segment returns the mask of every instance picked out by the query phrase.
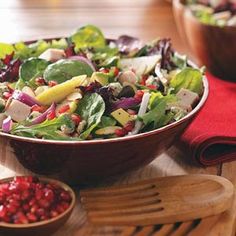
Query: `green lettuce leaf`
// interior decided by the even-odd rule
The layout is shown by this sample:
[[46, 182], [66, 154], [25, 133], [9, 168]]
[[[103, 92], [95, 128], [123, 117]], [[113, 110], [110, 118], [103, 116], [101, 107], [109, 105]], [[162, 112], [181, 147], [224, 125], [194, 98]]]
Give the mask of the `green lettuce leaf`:
[[86, 127], [86, 129], [80, 136], [81, 139], [86, 139], [88, 136], [96, 126], [100, 123], [101, 119], [102, 116], [105, 110], [105, 103], [103, 99], [99, 94], [95, 93], [91, 94], [86, 94], [81, 100], [79, 104], [76, 112], [82, 117], [82, 119], [86, 121], [87, 122]]
[[152, 94], [149, 104], [149, 111], [139, 118], [140, 119], [142, 120], [146, 129], [151, 130], [161, 127], [167, 124], [173, 119], [175, 114], [169, 111], [167, 111], [167, 106], [170, 102], [171, 103], [178, 101], [175, 95], [159, 96], [161, 95], [157, 92]]
[[98, 128], [102, 128], [110, 126], [115, 126], [117, 122], [116, 121], [114, 118], [107, 116], [103, 116], [101, 117], [101, 121], [98, 125]]
[[45, 139], [59, 139], [64, 140], [65, 138], [57, 132], [63, 124], [64, 125], [65, 125], [69, 127], [69, 128], [73, 128], [74, 127], [74, 123], [70, 118], [68, 115], [63, 115], [59, 117], [52, 120], [46, 120], [42, 123], [30, 126], [27, 126], [20, 124], [15, 125], [11, 131], [11, 134], [28, 137], [41, 137]]
[[203, 89], [203, 85], [202, 78], [203, 76], [200, 70], [188, 67], [187, 67], [184, 69], [175, 76], [170, 82], [170, 87], [174, 88], [173, 92], [176, 93], [182, 88], [188, 89], [200, 95], [202, 94]]
[[103, 34], [100, 29], [93, 25], [87, 25], [78, 29], [70, 38], [70, 39], [75, 45], [75, 50], [78, 51], [79, 49], [88, 48], [101, 48], [105, 46], [106, 45], [106, 41]]
[[53, 40], [48, 42], [44, 40], [38, 40], [37, 42], [27, 45], [25, 43], [21, 42], [15, 44], [14, 47], [15, 54], [15, 58], [26, 59], [30, 58], [31, 57], [37, 57], [41, 54], [46, 50], [50, 48], [64, 49], [68, 47], [68, 43], [67, 43], [66, 39], [63, 38], [58, 40]]

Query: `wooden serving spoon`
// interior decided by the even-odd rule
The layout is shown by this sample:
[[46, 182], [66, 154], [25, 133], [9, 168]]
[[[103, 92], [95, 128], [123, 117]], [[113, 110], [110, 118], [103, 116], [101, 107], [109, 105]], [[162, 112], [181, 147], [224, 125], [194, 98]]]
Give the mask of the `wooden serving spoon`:
[[143, 226], [147, 225], [162, 224], [187, 221], [210, 216], [216, 215], [225, 211], [231, 206], [234, 193], [234, 188], [231, 182], [222, 177], [210, 175], [187, 175], [183, 176], [160, 177], [139, 182], [132, 184], [114, 187], [84, 190], [80, 192], [81, 201], [83, 206], [87, 210], [87, 214], [89, 222], [94, 224], [113, 225], [138, 225]]

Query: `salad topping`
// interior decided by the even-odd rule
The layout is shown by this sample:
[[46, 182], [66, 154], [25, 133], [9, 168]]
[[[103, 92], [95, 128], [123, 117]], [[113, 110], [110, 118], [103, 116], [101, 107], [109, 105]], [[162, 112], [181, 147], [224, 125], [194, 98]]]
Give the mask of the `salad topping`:
[[33, 138], [61, 140], [84, 140], [113, 138], [136, 134], [153, 130], [179, 120], [194, 108], [203, 93], [202, 70], [193, 68], [188, 64], [186, 56], [180, 55], [172, 49], [170, 39], [157, 39], [144, 45], [139, 39], [124, 35], [115, 40], [106, 40], [101, 30], [94, 26], [88, 25], [79, 29], [69, 37], [50, 41], [41, 40], [27, 45], [21, 42], [12, 45], [0, 43], [0, 125], [2, 132]]

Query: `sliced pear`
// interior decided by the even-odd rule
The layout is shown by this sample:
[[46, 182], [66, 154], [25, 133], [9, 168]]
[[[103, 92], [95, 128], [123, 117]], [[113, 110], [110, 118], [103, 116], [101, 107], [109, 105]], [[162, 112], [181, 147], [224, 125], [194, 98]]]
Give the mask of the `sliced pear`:
[[76, 89], [74, 92], [67, 96], [66, 100], [71, 101], [79, 100], [82, 99], [82, 93], [80, 89]]
[[67, 81], [57, 85], [49, 89], [44, 91], [37, 96], [36, 99], [43, 105], [49, 105], [53, 103], [54, 102], [58, 103], [64, 100], [67, 96], [75, 91], [76, 87], [83, 85], [86, 81], [87, 76], [86, 75], [82, 75], [82, 76], [73, 77], [73, 78]]
[[153, 70], [156, 65], [161, 59], [161, 55], [154, 55], [152, 56], [147, 56], [132, 58], [125, 58], [120, 60], [120, 64], [119, 65], [121, 69], [125, 71], [128, 70], [134, 70], [137, 76], [140, 76], [144, 74], [147, 74]]
[[101, 128], [95, 131], [97, 132], [94, 132], [98, 135], [108, 135], [115, 134], [115, 130], [119, 129], [123, 129], [119, 126], [106, 126], [108, 127]]

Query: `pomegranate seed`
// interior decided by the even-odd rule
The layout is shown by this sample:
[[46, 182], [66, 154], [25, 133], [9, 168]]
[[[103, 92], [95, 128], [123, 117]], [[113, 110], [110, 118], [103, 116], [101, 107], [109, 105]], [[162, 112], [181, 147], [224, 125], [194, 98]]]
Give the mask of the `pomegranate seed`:
[[71, 117], [71, 118], [75, 124], [75, 125], [79, 125], [79, 124], [81, 121], [82, 120], [80, 116], [76, 114], [72, 114]]
[[11, 219], [7, 214], [2, 220], [7, 223], [11, 223]]
[[44, 221], [49, 219], [49, 217], [45, 215], [44, 215], [40, 217], [40, 221]]
[[27, 200], [30, 196], [30, 192], [27, 190], [23, 191], [21, 194], [21, 198], [23, 201]]
[[43, 191], [40, 189], [36, 189], [35, 192], [35, 198], [36, 200], [40, 200], [41, 199], [43, 195]]
[[69, 204], [68, 203], [63, 201], [62, 203], [61, 201], [60, 207], [61, 205], [63, 209], [64, 208], [65, 211], [69, 206]]
[[103, 73], [109, 73], [109, 69], [105, 68], [101, 68], [99, 71]]
[[32, 223], [37, 221], [37, 216], [36, 215], [31, 213], [27, 213], [26, 215], [28, 220], [30, 220], [28, 221]]
[[15, 193], [11, 195], [13, 197], [11, 198], [17, 201], [19, 201], [21, 197], [19, 196], [21, 195]]
[[53, 81], [50, 81], [48, 82], [48, 86], [51, 87], [56, 86], [58, 83], [57, 82], [52, 80]]
[[22, 207], [22, 208], [24, 212], [28, 212], [30, 208], [31, 207], [27, 204], [24, 204]]
[[7, 204], [6, 207], [8, 214], [11, 213], [12, 214], [16, 213], [18, 209], [17, 208], [16, 206], [9, 204]]
[[60, 198], [64, 201], [71, 201], [71, 197], [69, 193], [65, 191], [63, 191], [62, 193], [61, 191]]
[[50, 111], [47, 116], [47, 119], [50, 120], [54, 119], [56, 116], [56, 115], [55, 111]]
[[35, 204], [30, 208], [30, 212], [33, 213], [35, 213], [38, 209], [40, 207], [36, 204]]
[[116, 128], [115, 133], [118, 137], [122, 137], [126, 135], [127, 133], [127, 131], [123, 128], [119, 129], [117, 129]]
[[129, 109], [126, 111], [131, 115], [136, 115], [137, 113], [135, 110]]
[[35, 79], [35, 83], [40, 86], [41, 85], [45, 85], [46, 83], [46, 81], [41, 77], [39, 77]]
[[59, 115], [60, 114], [62, 114], [66, 112], [70, 109], [70, 106], [67, 104], [63, 106], [58, 110]]
[[21, 206], [20, 205], [20, 204], [19, 200], [16, 200], [13, 198], [9, 200], [9, 204], [13, 205], [17, 207]]
[[111, 70], [113, 74], [115, 77], [118, 76], [119, 72], [119, 69], [116, 67], [112, 67]]
[[8, 183], [4, 183], [0, 185], [0, 191], [3, 192], [8, 192], [8, 189], [10, 184]]
[[141, 79], [140, 85], [141, 84], [142, 85], [146, 85], [146, 81], [148, 78], [148, 76], [147, 75], [143, 75]]
[[0, 206], [0, 219], [3, 219], [7, 214], [7, 208], [5, 206], [1, 205]]
[[59, 205], [56, 207], [56, 211], [60, 213], [63, 213], [65, 210], [63, 206]]
[[38, 215], [40, 217], [45, 215], [46, 214], [44, 209], [42, 208], [40, 208], [36, 210], [37, 217]]
[[31, 199], [29, 202], [29, 206], [31, 206], [35, 205], [36, 201], [36, 199]]
[[148, 85], [147, 87], [152, 90], [157, 90], [157, 86], [155, 85]]
[[133, 121], [129, 121], [124, 127], [124, 129], [128, 132], [132, 131], [134, 127], [134, 122]]
[[0, 192], [0, 204], [1, 204], [5, 201], [6, 197], [6, 195], [2, 192]]
[[44, 188], [44, 184], [40, 183], [37, 183], [35, 187], [37, 188], [35, 189], [43, 189]]
[[50, 213], [50, 217], [52, 218], [58, 216], [58, 212], [54, 210], [51, 210]]
[[44, 194], [44, 196], [47, 201], [52, 202], [54, 199], [54, 194], [52, 190], [51, 189], [47, 189]]
[[49, 207], [50, 205], [49, 201], [48, 201], [45, 199], [40, 199], [38, 202], [39, 206], [45, 209]]
[[18, 224], [27, 224], [29, 222], [26, 216], [23, 212], [20, 211], [15, 214], [16, 219], [14, 220], [16, 220]]
[[142, 90], [138, 90], [135, 95], [134, 98], [140, 101], [141, 101], [144, 93]]
[[4, 92], [3, 94], [3, 98], [7, 100], [8, 99], [12, 96], [12, 93], [8, 92]]

